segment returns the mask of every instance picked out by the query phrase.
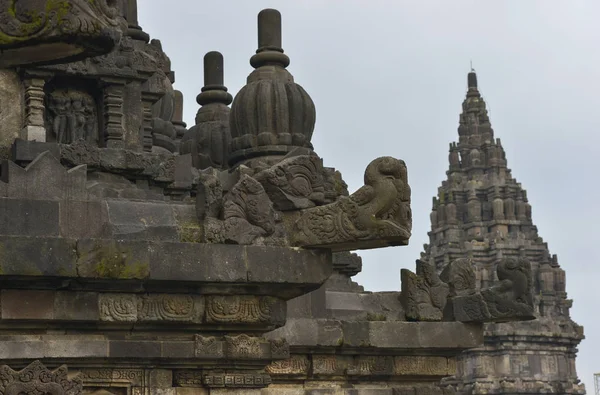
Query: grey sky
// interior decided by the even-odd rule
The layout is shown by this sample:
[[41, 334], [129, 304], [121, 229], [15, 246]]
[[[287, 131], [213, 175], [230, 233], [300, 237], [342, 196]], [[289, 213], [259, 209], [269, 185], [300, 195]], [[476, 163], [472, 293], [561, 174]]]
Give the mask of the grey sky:
[[182, 91], [186, 100], [184, 118], [191, 125], [198, 107], [194, 100], [202, 85], [202, 58], [207, 51], [218, 50], [225, 56], [225, 82], [234, 96], [251, 70], [248, 60], [256, 48], [256, 15], [262, 8], [279, 8], [283, 17], [283, 47], [291, 59], [290, 71], [313, 98], [318, 112], [313, 144], [326, 165], [340, 169], [352, 192], [361, 186], [365, 166], [377, 156], [390, 155], [406, 160], [412, 192], [414, 227], [410, 246], [363, 252], [364, 270], [356, 279], [371, 291], [400, 290], [399, 269], [412, 268], [427, 239], [431, 201], [448, 168], [448, 143], [457, 140], [458, 115], [465, 92], [470, 59], [478, 74], [480, 90], [487, 102], [496, 137], [501, 138], [513, 176], [526, 187], [533, 210], [533, 221], [567, 273], [567, 292], [574, 301], [571, 317], [585, 327], [586, 339], [581, 343], [577, 370], [589, 393], [593, 393], [593, 373], [600, 370], [600, 265], [598, 222], [600, 218], [599, 187], [600, 61], [600, 1], [550, 1], [440, 1], [414, 2], [390, 0], [175, 0], [168, 4], [154, 0], [138, 0], [140, 25], [154, 38], [160, 38], [176, 72], [176, 88]]

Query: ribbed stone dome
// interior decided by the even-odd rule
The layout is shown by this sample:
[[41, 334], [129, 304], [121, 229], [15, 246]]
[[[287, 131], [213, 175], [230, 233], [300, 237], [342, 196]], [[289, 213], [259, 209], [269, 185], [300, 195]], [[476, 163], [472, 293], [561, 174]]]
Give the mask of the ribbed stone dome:
[[258, 34], [259, 48], [249, 62], [255, 69], [247, 79], [247, 85], [240, 90], [233, 102], [230, 119], [230, 126], [232, 138], [230, 160], [230, 166], [247, 159], [259, 156], [284, 155], [298, 147], [312, 148], [311, 141], [316, 116], [314, 103], [306, 91], [299, 85], [294, 82], [294, 77], [285, 69], [289, 64], [289, 59], [283, 52], [281, 45], [281, 15], [277, 10], [267, 9], [260, 12], [258, 16]]

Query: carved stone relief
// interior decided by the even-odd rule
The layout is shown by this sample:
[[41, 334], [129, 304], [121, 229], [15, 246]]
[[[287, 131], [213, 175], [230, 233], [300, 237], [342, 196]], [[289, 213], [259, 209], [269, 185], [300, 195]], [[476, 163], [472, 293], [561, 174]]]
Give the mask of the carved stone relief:
[[464, 322], [476, 321], [481, 322], [501, 322], [509, 320], [530, 320], [535, 318], [534, 313], [532, 290], [533, 283], [532, 279], [531, 264], [525, 258], [504, 258], [497, 265], [497, 270], [498, 281], [491, 286], [474, 293], [452, 297], [452, 308], [455, 319]]
[[278, 361], [273, 362], [266, 367], [266, 372], [271, 374], [280, 375], [304, 375], [308, 374], [310, 363], [307, 357], [303, 355], [293, 355], [289, 358], [284, 360]]
[[239, 388], [262, 388], [271, 384], [271, 378], [265, 374], [239, 374], [229, 373], [227, 374], [218, 373], [214, 374], [208, 374], [203, 376], [203, 384], [210, 388], [228, 387]]
[[206, 320], [210, 323], [255, 323], [268, 322], [271, 317], [271, 306], [276, 303], [276, 299], [271, 297], [263, 297], [248, 295], [239, 296], [235, 295], [233, 296], [211, 296], [207, 298], [206, 305]]
[[52, 371], [48, 369], [39, 361], [35, 361], [21, 371], [15, 371], [6, 365], [0, 366], [0, 393], [7, 395], [79, 395], [82, 391], [82, 381], [81, 377], [69, 379], [67, 375], [67, 367], [63, 365], [57, 369]]
[[51, 92], [46, 95], [46, 129], [48, 134], [47, 141], [55, 141], [61, 144], [70, 144], [79, 140], [83, 140], [87, 143], [93, 145], [98, 145], [98, 135], [99, 127], [97, 109], [97, 104], [93, 96], [89, 93], [82, 90], [70, 89], [57, 89]]
[[201, 297], [195, 297], [191, 295], [169, 294], [147, 294], [143, 295], [125, 294], [99, 294], [99, 302], [100, 320], [114, 322], [147, 322], [162, 321], [201, 322], [204, 308], [204, 303]]
[[311, 155], [305, 155], [295, 156], [285, 159], [268, 169], [259, 172], [255, 177], [263, 186], [277, 209], [282, 211], [302, 209], [312, 207], [323, 204], [325, 200], [325, 188], [324, 184], [322, 160], [315, 154]]
[[406, 167], [403, 161], [389, 157], [382, 157], [371, 162], [365, 172], [365, 185], [348, 197], [342, 197], [333, 203], [304, 210], [291, 232], [294, 238], [293, 244], [299, 246], [319, 246], [333, 248], [339, 245], [353, 244], [354, 248], [362, 241], [375, 240], [389, 240], [395, 245], [408, 243], [412, 226], [412, 219], [410, 207], [410, 189], [408, 182]]
[[261, 338], [244, 334], [233, 336], [225, 336], [226, 355], [230, 358], [251, 359], [258, 359], [264, 356], [263, 347], [269, 344]]
[[417, 259], [417, 274], [412, 273], [409, 269], [401, 269], [401, 285], [402, 289], [400, 299], [405, 310], [407, 320], [424, 321], [440, 321], [443, 316], [443, 311], [446, 304], [449, 291], [449, 286], [440, 280], [434, 266]]

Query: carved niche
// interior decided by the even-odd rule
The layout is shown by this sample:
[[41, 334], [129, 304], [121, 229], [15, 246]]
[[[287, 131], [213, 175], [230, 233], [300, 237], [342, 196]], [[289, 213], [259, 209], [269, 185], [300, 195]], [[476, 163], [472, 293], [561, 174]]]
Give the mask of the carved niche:
[[93, 146], [98, 146], [100, 125], [99, 108], [96, 98], [101, 95], [85, 82], [68, 82], [59, 80], [45, 85], [45, 113], [46, 141], [52, 141], [62, 144], [70, 144], [82, 140]]
[[35, 361], [21, 371], [15, 371], [6, 365], [0, 366], [0, 393], [4, 395], [78, 395], [82, 393], [82, 381], [80, 377], [69, 379], [67, 376], [67, 367], [63, 365], [57, 369], [52, 371], [48, 369], [39, 361]]

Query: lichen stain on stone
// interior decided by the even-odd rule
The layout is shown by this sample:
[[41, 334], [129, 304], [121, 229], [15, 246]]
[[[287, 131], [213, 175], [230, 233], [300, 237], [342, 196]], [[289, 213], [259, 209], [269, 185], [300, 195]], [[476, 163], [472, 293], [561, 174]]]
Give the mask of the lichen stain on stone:
[[147, 278], [149, 274], [149, 263], [140, 261], [134, 261], [130, 258], [133, 254], [129, 251], [120, 249], [113, 245], [104, 245], [96, 244], [92, 250], [80, 253], [78, 261], [78, 268], [83, 265], [88, 266], [86, 272], [93, 273], [96, 277], [105, 278], [128, 279], [140, 279]]
[[178, 224], [178, 229], [179, 241], [185, 243], [203, 243], [203, 230], [201, 226], [196, 223], [191, 222], [187, 223]]

